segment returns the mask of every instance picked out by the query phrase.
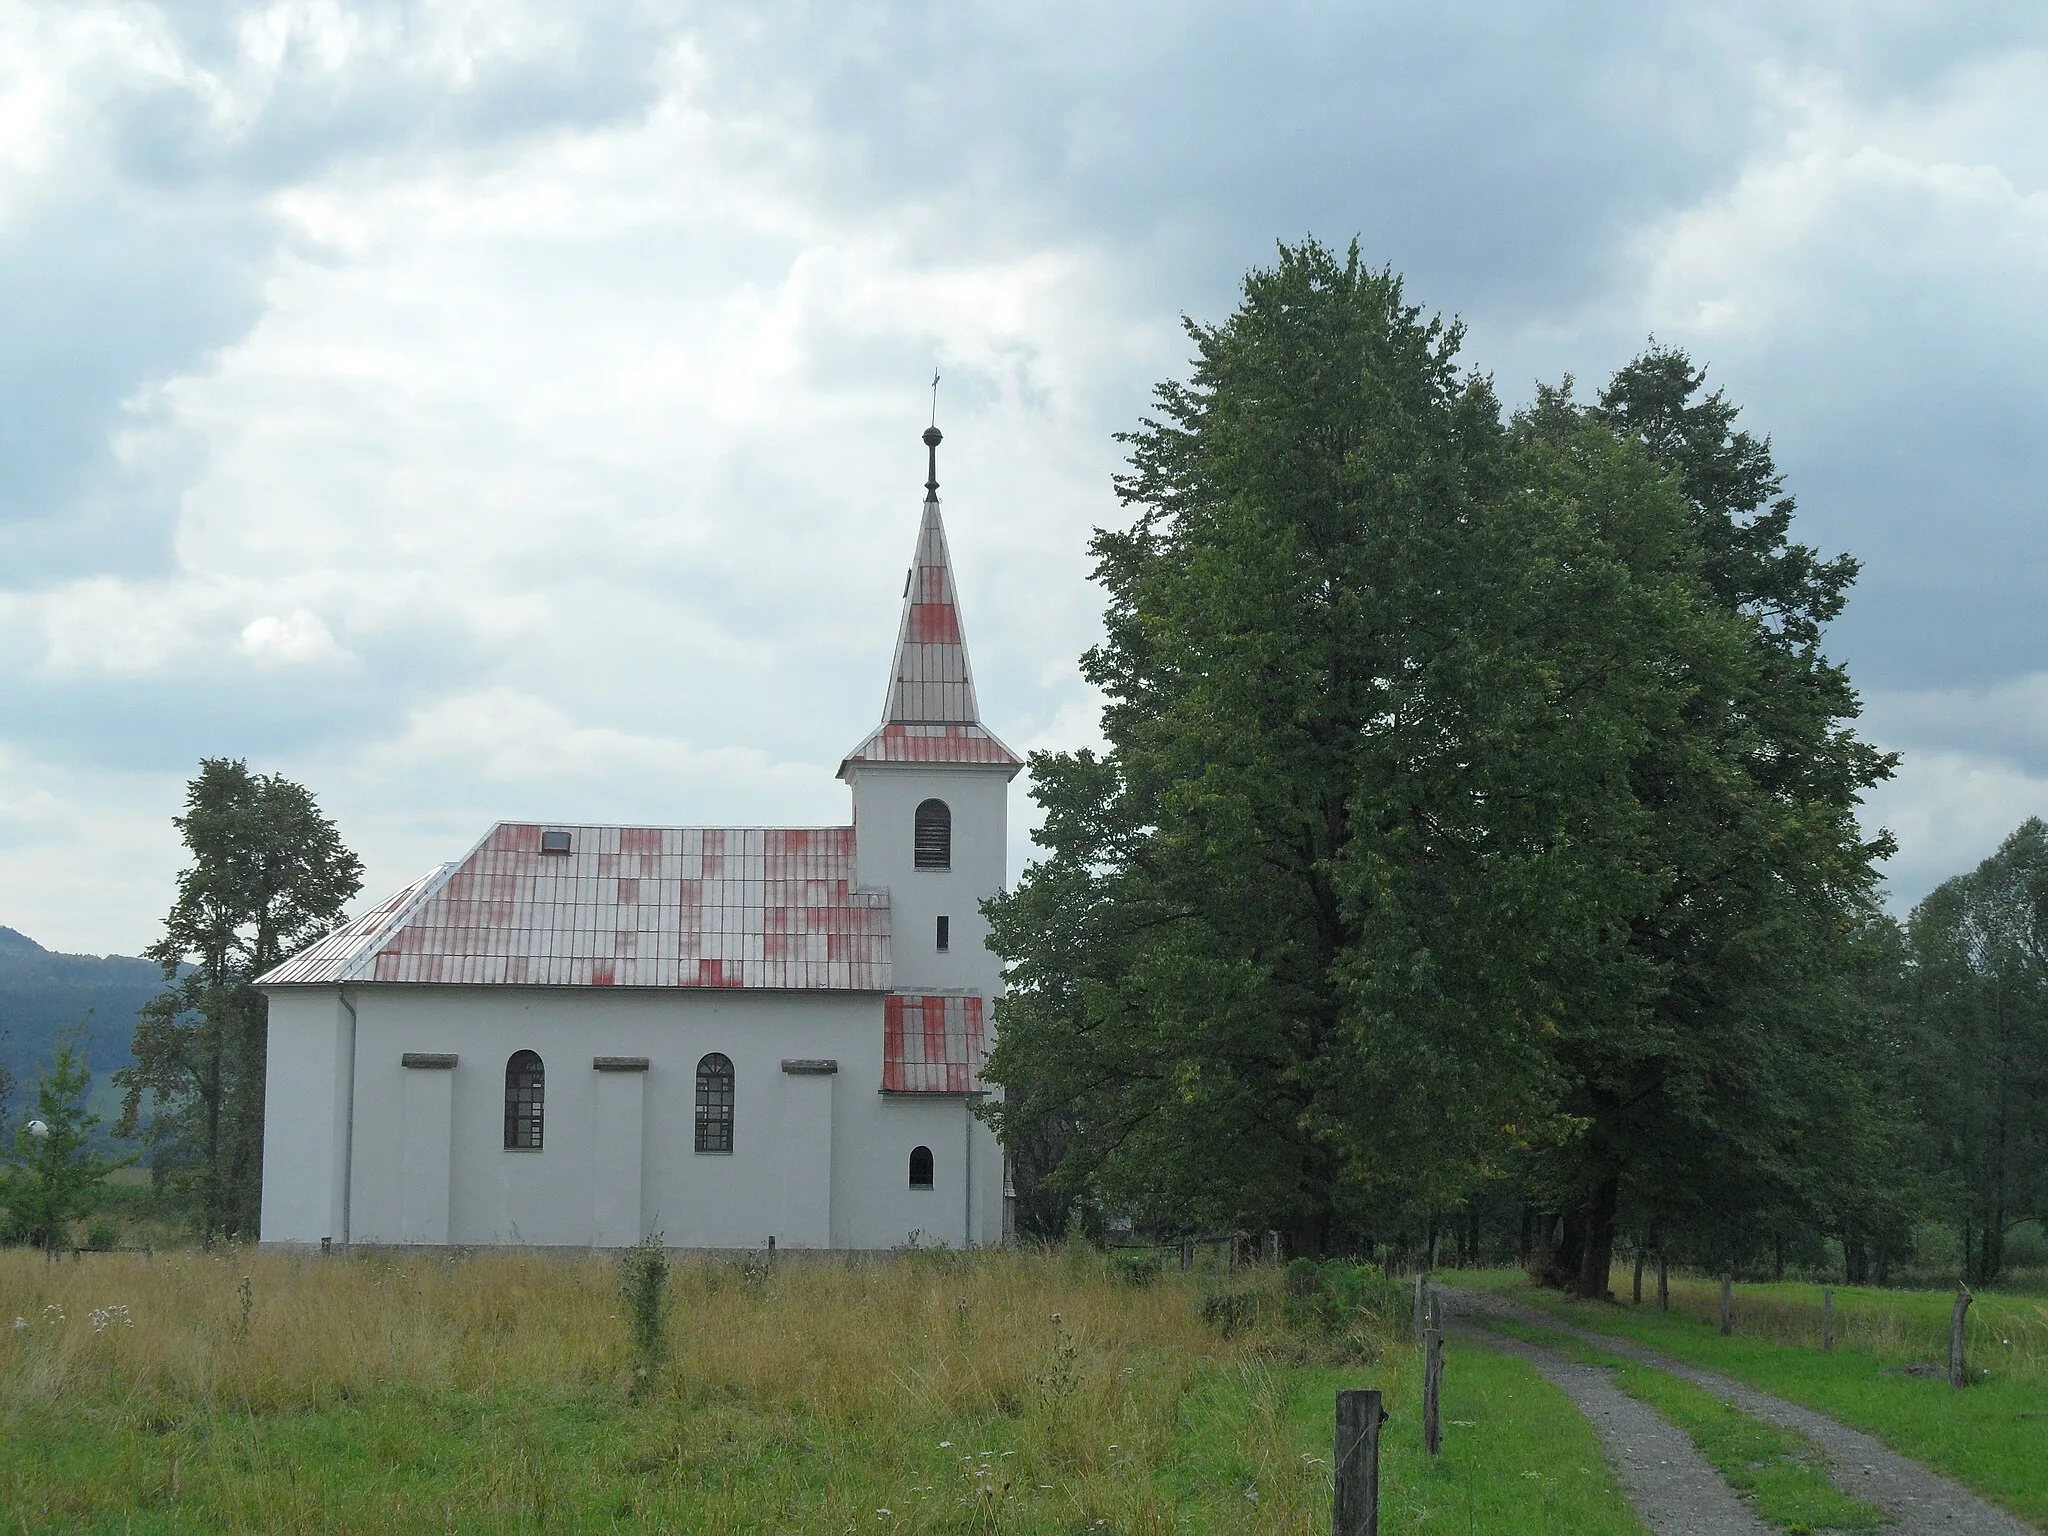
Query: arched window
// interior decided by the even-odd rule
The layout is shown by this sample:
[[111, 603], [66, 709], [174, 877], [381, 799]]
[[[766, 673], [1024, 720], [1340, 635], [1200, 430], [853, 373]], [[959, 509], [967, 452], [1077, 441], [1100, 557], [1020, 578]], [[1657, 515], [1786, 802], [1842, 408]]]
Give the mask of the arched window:
[[934, 798], [921, 802], [916, 809], [914, 820], [914, 867], [920, 869], [950, 869], [951, 821], [949, 808], [944, 801]]
[[718, 1052], [702, 1057], [697, 1067], [695, 1113], [695, 1150], [699, 1153], [731, 1153], [733, 1146], [734, 1092], [734, 1068], [728, 1057]]
[[544, 1066], [541, 1058], [532, 1050], [521, 1050], [509, 1057], [505, 1071], [505, 1102], [504, 1145], [506, 1149], [541, 1150], [543, 1143], [544, 1095]]
[[909, 1162], [909, 1187], [913, 1189], [932, 1189], [934, 1182], [934, 1160], [930, 1147], [918, 1146], [911, 1151]]

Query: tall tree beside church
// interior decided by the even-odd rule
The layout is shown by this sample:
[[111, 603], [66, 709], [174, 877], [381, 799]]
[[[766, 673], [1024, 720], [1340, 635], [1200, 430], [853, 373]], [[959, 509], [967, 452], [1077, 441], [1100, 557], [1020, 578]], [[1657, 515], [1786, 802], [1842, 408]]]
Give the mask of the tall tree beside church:
[[994, 947], [1011, 963], [990, 1073], [1009, 1093], [991, 1112], [1012, 1143], [1046, 1126], [1060, 1133], [1062, 1181], [1146, 1216], [1288, 1227], [1309, 1248], [1411, 1207], [1450, 1204], [1529, 1146], [1572, 1139], [1557, 1039], [1566, 1027], [1622, 1039], [1643, 1026], [1661, 985], [1655, 961], [1627, 939], [1667, 895], [1631, 770], [1657, 739], [1681, 733], [1701, 687], [1729, 688], [1746, 663], [1744, 625], [1703, 589], [1687, 508], [1654, 455], [1552, 395], [1541, 423], [1507, 428], [1487, 382], [1457, 373], [1458, 331], [1405, 304], [1399, 279], [1308, 242], [1247, 279], [1242, 307], [1221, 326], [1196, 326], [1193, 379], [1158, 390], [1159, 417], [1129, 436], [1132, 470], [1117, 485], [1136, 522], [1095, 536], [1096, 576], [1110, 592], [1105, 641], [1083, 663], [1106, 697], [1107, 754], [1041, 754], [1032, 761], [1048, 856], [991, 908]]
[[1738, 626], [1742, 644], [1732, 666], [1697, 676], [1681, 729], [1649, 735], [1629, 767], [1631, 797], [1644, 816], [1643, 868], [1667, 870], [1654, 905], [1632, 922], [1628, 949], [1660, 975], [1657, 999], [1640, 1029], [1567, 1026], [1559, 1043], [1569, 1111], [1587, 1130], [1546, 1164], [1567, 1222], [1557, 1278], [1586, 1295], [1604, 1294], [1618, 1211], [1632, 1203], [1638, 1227], [1689, 1227], [1700, 1259], [1726, 1263], [1760, 1220], [1789, 1214], [1827, 1223], [1887, 1162], [1902, 1121], [1873, 1090], [1878, 1069], [1855, 983], [1876, 918], [1874, 863], [1891, 844], [1862, 837], [1855, 814], [1861, 792], [1889, 775], [1892, 761], [1853, 734], [1859, 704], [1845, 672], [1820, 649], [1823, 626], [1840, 612], [1858, 567], [1848, 556], [1825, 559], [1790, 537], [1794, 509], [1765, 441], [1735, 427], [1736, 409], [1680, 351], [1654, 347], [1619, 372], [1595, 408], [1537, 410], [1522, 425], [1533, 436], [1576, 434], [1575, 416], [1606, 427], [1665, 467], [1682, 498], [1693, 533], [1695, 570], [1713, 605]]
[[196, 1224], [204, 1238], [255, 1234], [259, 1212], [267, 1007], [252, 980], [328, 932], [361, 886], [361, 867], [307, 789], [279, 775], [253, 775], [243, 760], [203, 759], [176, 824], [191, 857], [159, 941], [145, 953], [162, 966], [167, 988], [141, 1011], [134, 1038], [135, 1066], [115, 1075], [126, 1093], [117, 1133], [145, 1137], [158, 1182], [190, 1194]]

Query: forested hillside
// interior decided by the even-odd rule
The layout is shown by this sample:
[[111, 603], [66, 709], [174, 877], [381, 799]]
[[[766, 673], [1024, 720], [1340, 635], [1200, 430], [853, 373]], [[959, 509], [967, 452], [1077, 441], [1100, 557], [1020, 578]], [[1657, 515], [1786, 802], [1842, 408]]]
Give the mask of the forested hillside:
[[[51, 1058], [57, 1033], [70, 1026], [83, 1026], [96, 1090], [108, 1081], [113, 1071], [132, 1064], [130, 1046], [139, 1006], [162, 988], [162, 973], [155, 963], [135, 957], [75, 955], [51, 952], [11, 927], [0, 926], [0, 1071], [11, 1073], [16, 1085], [26, 1084]], [[9, 1115], [20, 1106], [14, 1101], [0, 1107], [0, 1115]]]

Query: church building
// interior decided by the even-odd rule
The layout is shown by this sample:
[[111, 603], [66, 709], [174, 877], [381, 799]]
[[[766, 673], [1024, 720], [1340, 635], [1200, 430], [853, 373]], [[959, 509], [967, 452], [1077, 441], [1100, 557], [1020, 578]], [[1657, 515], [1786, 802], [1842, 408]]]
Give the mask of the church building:
[[1005, 1176], [999, 1143], [973, 1114], [1000, 976], [979, 903], [1004, 888], [1008, 786], [1022, 762], [980, 722], [937, 497], [935, 427], [923, 510], [882, 722], [838, 767], [853, 799], [850, 826], [738, 828], [499, 822], [465, 855], [380, 903], [258, 980], [270, 1005], [261, 1233], [264, 1244], [625, 1246], [657, 1233], [671, 1247], [881, 1250], [912, 1242], [960, 1247], [998, 1243], [1006, 1232]]

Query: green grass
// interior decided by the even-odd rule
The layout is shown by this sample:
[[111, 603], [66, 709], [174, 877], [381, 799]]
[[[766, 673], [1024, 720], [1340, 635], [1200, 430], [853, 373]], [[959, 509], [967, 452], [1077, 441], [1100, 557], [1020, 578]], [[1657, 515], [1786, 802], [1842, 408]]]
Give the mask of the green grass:
[[[1944, 1381], [1905, 1375], [1898, 1366], [1931, 1358], [1922, 1333], [1933, 1316], [1946, 1320], [1949, 1298], [1938, 1295], [1837, 1290], [1837, 1312], [1863, 1318], [1858, 1342], [1825, 1355], [1818, 1348], [1819, 1287], [1798, 1286], [1736, 1287], [1736, 1335], [1722, 1338], [1716, 1321], [1698, 1314], [1692, 1292], [1711, 1293], [1711, 1284], [1684, 1286], [1687, 1308], [1662, 1315], [1654, 1307], [1575, 1302], [1529, 1286], [1517, 1276], [1484, 1276], [1486, 1286], [1578, 1326], [1636, 1342], [1812, 1408], [1869, 1433], [1901, 1453], [1949, 1475], [2038, 1527], [2048, 1528], [2048, 1380], [2033, 1366], [2031, 1349], [2007, 1366], [2002, 1346], [1992, 1373], [1958, 1393]], [[1989, 1296], [1978, 1301], [1988, 1326], [2011, 1321], [2038, 1304], [2027, 1298]], [[1811, 1300], [1813, 1343], [1800, 1342], [1806, 1323], [1797, 1310]], [[1743, 1332], [1744, 1327], [1763, 1328], [1795, 1342]], [[1986, 1346], [1972, 1342], [1973, 1359], [1984, 1359]]]
[[1844, 1495], [1828, 1475], [1826, 1454], [1809, 1437], [1748, 1415], [1681, 1378], [1613, 1356], [1569, 1334], [1497, 1320], [1488, 1327], [1548, 1349], [1578, 1363], [1610, 1369], [1616, 1385], [1689, 1435], [1697, 1449], [1738, 1493], [1749, 1499], [1758, 1518], [1790, 1531], [1871, 1531], [1889, 1521], [1882, 1511]]
[[395, 1391], [282, 1415], [230, 1407], [168, 1415], [159, 1408], [99, 1402], [0, 1418], [0, 1531], [178, 1532], [217, 1529], [303, 1530], [614, 1531], [650, 1526], [710, 1533], [844, 1531], [1069, 1533], [1077, 1530], [1234, 1532], [1253, 1528], [1316, 1532], [1326, 1528], [1331, 1401], [1337, 1388], [1366, 1381], [1393, 1387], [1382, 1461], [1384, 1532], [1510, 1532], [1532, 1528], [1575, 1536], [1637, 1536], [1644, 1530], [1619, 1494], [1590, 1430], [1556, 1391], [1518, 1361], [1452, 1345], [1445, 1378], [1446, 1454], [1434, 1464], [1422, 1452], [1409, 1368], [1365, 1370], [1217, 1363], [1196, 1376], [1181, 1402], [1178, 1433], [1157, 1452], [1112, 1440], [1095, 1449], [1110, 1479], [1087, 1488], [1023, 1443], [1017, 1423], [997, 1416], [914, 1437], [770, 1412], [730, 1395], [681, 1393], [644, 1412], [610, 1393]]
[[[1418, 1444], [1418, 1352], [1365, 1318], [1356, 1339], [1301, 1333], [1282, 1325], [1278, 1274], [1239, 1272], [1232, 1280], [1255, 1302], [1247, 1325], [1228, 1336], [1201, 1320], [1202, 1285], [1171, 1276], [1133, 1287], [1091, 1254], [914, 1255], [884, 1262], [748, 1270], [730, 1261], [676, 1264], [669, 1364], [643, 1399], [632, 1399], [613, 1263], [501, 1254], [318, 1260], [229, 1252], [62, 1262], [0, 1252], [0, 1532], [372, 1531], [798, 1533], [1226, 1533], [1230, 1536], [1319, 1536], [1328, 1529], [1332, 1401], [1340, 1386], [1375, 1386], [1387, 1394], [1382, 1530], [1409, 1536], [1440, 1532], [1642, 1536], [1586, 1426], [1563, 1397], [1521, 1362], [1454, 1345], [1446, 1378], [1444, 1458], [1431, 1462]], [[1336, 1365], [1355, 1345], [1367, 1363]]]

